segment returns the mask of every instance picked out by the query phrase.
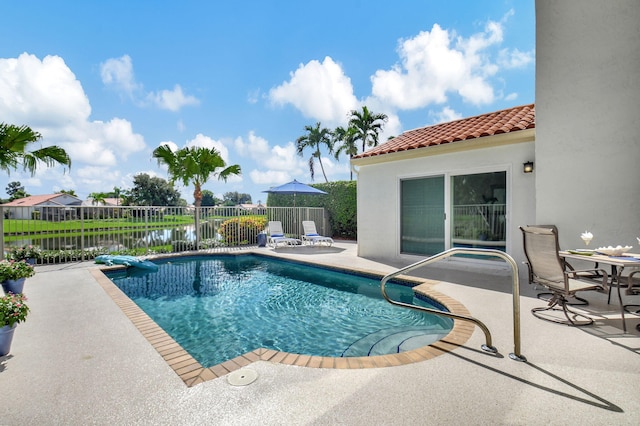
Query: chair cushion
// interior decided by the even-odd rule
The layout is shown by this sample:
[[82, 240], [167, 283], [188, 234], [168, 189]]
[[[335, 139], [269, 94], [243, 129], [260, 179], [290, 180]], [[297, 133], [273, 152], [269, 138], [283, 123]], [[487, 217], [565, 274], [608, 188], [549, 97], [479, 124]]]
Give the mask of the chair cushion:
[[284, 234], [272, 234], [271, 237], [284, 237]]

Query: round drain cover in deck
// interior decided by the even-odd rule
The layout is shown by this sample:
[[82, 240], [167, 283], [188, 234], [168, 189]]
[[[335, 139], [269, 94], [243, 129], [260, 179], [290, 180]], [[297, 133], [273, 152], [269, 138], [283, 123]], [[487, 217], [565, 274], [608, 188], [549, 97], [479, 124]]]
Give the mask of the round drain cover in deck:
[[230, 373], [227, 375], [229, 385], [238, 386], [244, 386], [248, 385], [252, 383], [257, 379], [258, 375], [256, 371], [249, 369], [244, 368]]

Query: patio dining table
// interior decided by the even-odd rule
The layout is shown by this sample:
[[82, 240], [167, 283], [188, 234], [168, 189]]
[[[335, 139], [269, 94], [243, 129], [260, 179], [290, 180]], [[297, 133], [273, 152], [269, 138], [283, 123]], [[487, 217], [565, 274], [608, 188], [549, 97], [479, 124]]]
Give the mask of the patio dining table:
[[[623, 278], [622, 274], [625, 268], [640, 268], [640, 254], [625, 253], [623, 256], [610, 256], [593, 251], [589, 252], [582, 250], [572, 251], [559, 251], [560, 257], [564, 258], [596, 263], [598, 265], [610, 265], [611, 271], [609, 285], [617, 287], [618, 300], [620, 304], [623, 330], [626, 334], [626, 328], [624, 304], [622, 300], [620, 288], [623, 286], [622, 280]], [[632, 286], [632, 282], [630, 278], [626, 278], [629, 291]]]

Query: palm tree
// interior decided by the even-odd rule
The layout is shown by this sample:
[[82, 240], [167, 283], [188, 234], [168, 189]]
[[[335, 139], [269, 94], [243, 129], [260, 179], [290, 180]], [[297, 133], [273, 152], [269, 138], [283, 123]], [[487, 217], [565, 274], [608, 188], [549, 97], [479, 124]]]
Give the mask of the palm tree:
[[329, 154], [333, 152], [333, 145], [332, 134], [330, 130], [326, 128], [320, 128], [321, 123], [317, 122], [315, 126], [305, 126], [304, 130], [308, 133], [296, 139], [297, 150], [297, 154], [302, 157], [305, 148], [309, 147], [314, 150], [309, 159], [309, 168], [312, 181], [314, 178], [314, 162], [316, 158], [320, 164], [321, 169], [326, 182], [329, 183], [321, 160], [321, 155], [320, 146], [325, 145], [328, 149]]
[[71, 168], [71, 159], [64, 149], [57, 146], [52, 146], [42, 147], [36, 150], [28, 151], [31, 146], [42, 138], [41, 134], [34, 131], [26, 125], [20, 126], [0, 123], [0, 170], [4, 170], [8, 173], [21, 167], [34, 177], [38, 164], [41, 162], [50, 167], [54, 166], [58, 164]]
[[378, 113], [371, 113], [366, 106], [362, 106], [362, 111], [354, 110], [351, 111], [348, 126], [357, 130], [353, 141], [362, 141], [362, 152], [366, 151], [366, 146], [373, 147], [378, 145], [378, 137], [383, 128], [384, 124], [388, 120], [388, 116], [386, 114]]
[[201, 206], [202, 194], [202, 187], [209, 179], [212, 175], [218, 177], [218, 179], [226, 181], [230, 175], [241, 175], [241, 169], [239, 165], [227, 166], [225, 162], [215, 148], [195, 147], [185, 147], [174, 152], [168, 145], [161, 145], [153, 151], [153, 157], [157, 159], [159, 164], [165, 164], [168, 168], [169, 177], [172, 184], [179, 180], [186, 186], [192, 183], [195, 187], [194, 194], [194, 203], [197, 208]]
[[106, 205], [106, 202], [107, 194], [106, 194], [102, 192], [93, 192], [89, 194], [89, 198], [93, 199], [92, 200], [92, 205], [97, 205], [95, 204], [102, 205]]
[[[358, 149], [355, 138], [357, 131], [354, 126], [345, 128], [341, 126], [339, 126], [332, 132], [334, 148], [337, 146], [334, 152], [336, 160], [339, 159], [340, 154], [344, 153], [348, 155], [350, 159], [354, 156], [358, 154]], [[351, 169], [350, 174], [350, 180], [353, 180], [353, 172]]]

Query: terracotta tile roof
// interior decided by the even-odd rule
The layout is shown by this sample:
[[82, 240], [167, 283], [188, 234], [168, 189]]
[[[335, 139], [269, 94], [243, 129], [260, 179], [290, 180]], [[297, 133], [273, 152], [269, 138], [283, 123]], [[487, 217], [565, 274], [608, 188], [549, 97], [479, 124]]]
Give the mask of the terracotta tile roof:
[[396, 137], [353, 158], [362, 158], [415, 149], [447, 144], [456, 142], [481, 138], [487, 136], [514, 132], [527, 129], [535, 128], [535, 110], [534, 103], [468, 118], [407, 131]]

